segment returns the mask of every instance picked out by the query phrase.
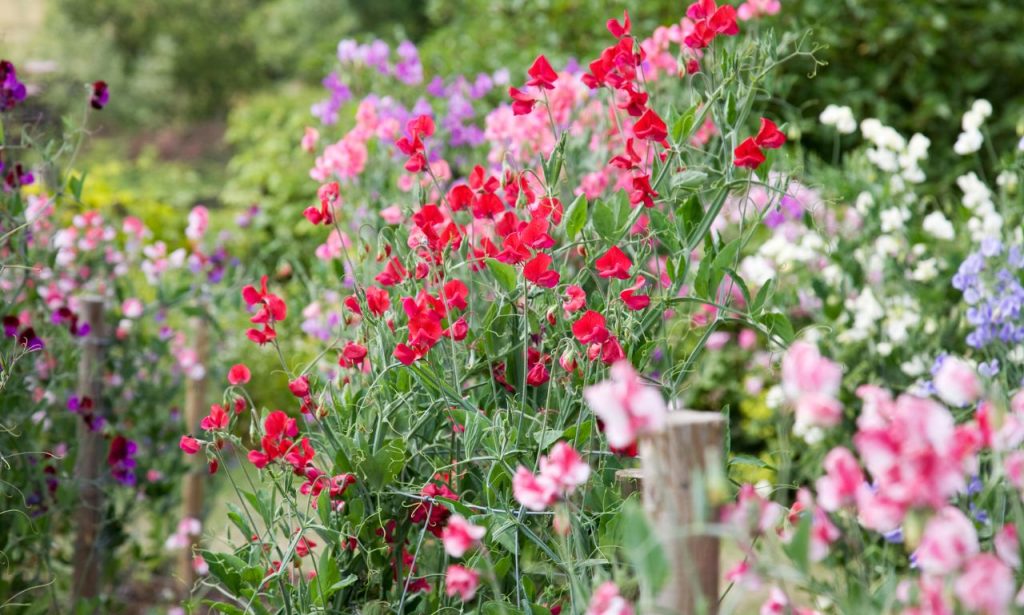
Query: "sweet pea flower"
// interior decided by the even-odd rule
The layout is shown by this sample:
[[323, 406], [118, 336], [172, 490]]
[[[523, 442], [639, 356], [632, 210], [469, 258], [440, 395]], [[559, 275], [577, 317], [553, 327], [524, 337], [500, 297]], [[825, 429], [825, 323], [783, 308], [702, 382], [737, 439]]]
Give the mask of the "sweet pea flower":
[[447, 570], [445, 579], [446, 587], [446, 594], [450, 597], [458, 595], [462, 601], [467, 601], [472, 600], [476, 593], [479, 583], [479, 573], [474, 570], [458, 565], [450, 565]]
[[831, 397], [837, 396], [841, 382], [842, 371], [839, 365], [821, 356], [816, 346], [800, 341], [790, 346], [783, 359], [782, 366], [782, 382], [784, 390], [789, 397], [795, 399], [806, 393], [816, 393]]
[[535, 475], [523, 466], [518, 466], [512, 482], [513, 496], [517, 501], [528, 509], [537, 512], [544, 510], [556, 500], [558, 487], [549, 477], [542, 475]]
[[586, 611], [586, 615], [633, 615], [634, 611], [631, 605], [620, 594], [617, 585], [611, 581], [606, 581], [595, 590]]
[[1011, 569], [996, 556], [989, 553], [974, 555], [967, 563], [962, 574], [954, 583], [954, 591], [961, 604], [972, 612], [980, 613], [984, 615], [1004, 615], [1010, 612], [1010, 604], [1015, 594], [1015, 582]]
[[818, 496], [818, 504], [827, 511], [834, 512], [843, 506], [856, 502], [856, 493], [864, 483], [864, 475], [854, 455], [846, 447], [836, 447], [829, 452], [824, 461], [825, 475], [817, 480], [816, 485]]
[[925, 526], [920, 545], [915, 553], [918, 566], [927, 574], [944, 575], [957, 571], [968, 559], [979, 553], [979, 544], [974, 525], [957, 507], [945, 506], [929, 519]]
[[934, 377], [934, 384], [939, 397], [948, 404], [955, 407], [964, 407], [977, 401], [982, 393], [981, 384], [974, 369], [960, 359], [953, 357], [946, 357]]
[[235, 386], [248, 383], [251, 378], [251, 373], [248, 367], [243, 364], [234, 364], [229, 370], [227, 378], [229, 383]]
[[450, 557], [461, 558], [466, 552], [480, 541], [486, 533], [486, 528], [473, 524], [460, 515], [456, 514], [450, 517], [446, 526], [442, 531], [441, 538], [446, 551]]
[[667, 405], [657, 389], [643, 382], [633, 367], [625, 360], [613, 364], [610, 371], [610, 379], [584, 389], [584, 397], [590, 407], [604, 425], [604, 432], [612, 448], [623, 449], [633, 444], [638, 437], [660, 431], [664, 426], [667, 415]]

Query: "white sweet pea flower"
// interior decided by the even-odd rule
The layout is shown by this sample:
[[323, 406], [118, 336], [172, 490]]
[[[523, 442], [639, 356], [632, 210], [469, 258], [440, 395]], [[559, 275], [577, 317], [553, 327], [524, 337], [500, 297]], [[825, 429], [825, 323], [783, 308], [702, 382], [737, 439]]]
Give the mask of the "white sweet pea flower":
[[969, 130], [960, 134], [954, 146], [954, 152], [959, 155], [963, 156], [971, 154], [979, 151], [983, 142], [983, 136], [981, 132], [976, 130]]
[[922, 229], [934, 238], [942, 240], [951, 240], [955, 238], [955, 229], [952, 223], [939, 211], [934, 211], [926, 216], [922, 223]]

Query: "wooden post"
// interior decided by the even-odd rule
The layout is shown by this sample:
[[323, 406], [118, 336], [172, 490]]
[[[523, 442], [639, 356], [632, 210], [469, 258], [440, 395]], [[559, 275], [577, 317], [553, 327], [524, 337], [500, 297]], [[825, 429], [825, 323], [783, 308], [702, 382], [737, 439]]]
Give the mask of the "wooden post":
[[[186, 382], [184, 417], [187, 432], [194, 434], [200, 432], [200, 422], [207, 410], [207, 374], [209, 347], [207, 322], [205, 318], [197, 317], [192, 320], [192, 328], [194, 333], [193, 344], [198, 362], [204, 366], [204, 375], [198, 379], [188, 378]], [[195, 455], [188, 458], [190, 469], [184, 480], [182, 519], [193, 518], [202, 521], [206, 467], [202, 455]], [[194, 549], [199, 543], [198, 537], [193, 537], [191, 543], [185, 547], [179, 555], [178, 574], [182, 584], [183, 595], [187, 597], [195, 581], [195, 575], [192, 563]]]
[[622, 469], [615, 472], [615, 478], [623, 498], [627, 498], [634, 493], [641, 491], [643, 474], [641, 469]]
[[[98, 597], [103, 553], [99, 539], [103, 520], [104, 492], [101, 484], [105, 442], [101, 432], [92, 430], [85, 420], [79, 420], [77, 427], [77, 449], [73, 483], [78, 487], [78, 506], [74, 514], [75, 534], [72, 579], [72, 611], [76, 610], [81, 601]], [[103, 315], [104, 302], [100, 297], [91, 296], [83, 299], [84, 319], [91, 329], [81, 340], [79, 367], [79, 379], [77, 393], [79, 400], [89, 399], [92, 403], [91, 414], [97, 418], [106, 418], [107, 413], [103, 396], [104, 346], [106, 342]]]
[[641, 441], [640, 454], [643, 473], [643, 503], [656, 535], [662, 537], [664, 550], [671, 569], [669, 581], [656, 599], [656, 607], [667, 613], [686, 615], [716, 615], [718, 606], [719, 544], [718, 538], [701, 532], [709, 510], [706, 488], [707, 470], [718, 471], [711, 464], [721, 464], [725, 418], [719, 413], [682, 410], [670, 412], [664, 432]]

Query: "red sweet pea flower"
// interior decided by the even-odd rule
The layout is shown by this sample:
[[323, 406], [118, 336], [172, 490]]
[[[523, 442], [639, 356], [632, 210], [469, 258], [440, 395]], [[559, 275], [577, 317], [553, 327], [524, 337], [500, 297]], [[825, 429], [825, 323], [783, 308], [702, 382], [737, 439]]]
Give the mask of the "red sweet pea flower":
[[632, 189], [629, 194], [630, 204], [637, 205], [641, 203], [646, 207], [650, 208], [654, 206], [654, 199], [660, 195], [653, 188], [650, 183], [650, 175], [646, 174], [633, 177], [632, 182]]
[[667, 128], [665, 123], [655, 111], [651, 109], [647, 109], [634, 125], [633, 130], [634, 134], [637, 138], [662, 143], [667, 139]]
[[406, 279], [409, 275], [408, 271], [396, 257], [392, 257], [388, 262], [383, 271], [375, 277], [376, 281], [383, 286], [392, 286], [400, 283]]
[[514, 115], [526, 115], [532, 112], [534, 107], [538, 101], [528, 94], [514, 87], [509, 87], [509, 95], [513, 101], [512, 107]]
[[765, 160], [765, 155], [753, 138], [748, 138], [734, 149], [734, 165], [738, 167], [757, 169]]
[[551, 90], [555, 89], [554, 82], [557, 80], [558, 76], [547, 60], [544, 55], [539, 55], [535, 60], [527, 72], [531, 79], [526, 82], [526, 86], [533, 86]]
[[203, 430], [210, 431], [222, 430], [228, 427], [230, 418], [225, 409], [221, 405], [214, 404], [211, 407], [210, 414], [202, 419], [200, 425]]
[[426, 522], [428, 531], [440, 538], [445, 523], [450, 515], [450, 511], [440, 502], [431, 500], [438, 497], [457, 501], [460, 497], [446, 485], [442, 484], [428, 483], [421, 491], [421, 495], [431, 499], [422, 501], [410, 512], [410, 519], [413, 524], [420, 524]]
[[629, 309], [634, 310], [641, 310], [647, 308], [650, 304], [651, 300], [648, 295], [637, 295], [636, 292], [644, 286], [646, 282], [645, 277], [638, 277], [635, 284], [620, 293], [620, 297]]
[[551, 378], [548, 370], [543, 363], [538, 362], [529, 367], [527, 377], [527, 385], [536, 387], [541, 386]]
[[687, 16], [695, 22], [693, 30], [684, 40], [685, 45], [693, 49], [702, 49], [710, 44], [717, 35], [733, 36], [739, 33], [736, 10], [730, 5], [717, 6], [715, 0], [699, 0], [688, 8]]
[[228, 373], [228, 380], [231, 385], [247, 384], [251, 378], [251, 373], [248, 367], [243, 364], [235, 364], [230, 369]]
[[552, 258], [548, 255], [544, 253], [538, 253], [533, 259], [526, 263], [523, 269], [524, 277], [529, 281], [539, 286], [547, 288], [552, 288], [557, 285], [560, 279], [560, 273], [549, 268], [552, 262]]
[[399, 343], [393, 352], [393, 356], [406, 366], [410, 365], [424, 356], [429, 349], [415, 346], [410, 346], [403, 343]]
[[261, 280], [261, 290], [257, 290], [251, 285], [245, 286], [242, 291], [242, 296], [249, 308], [259, 304], [259, 309], [250, 320], [254, 323], [263, 325], [263, 330], [249, 329], [246, 334], [251, 340], [262, 345], [272, 340], [277, 336], [272, 323], [283, 321], [287, 314], [287, 307], [285, 303], [280, 297], [268, 292], [267, 287], [268, 276], [264, 275]]
[[617, 38], [621, 38], [630, 35], [631, 25], [630, 19], [627, 11], [624, 11], [624, 15], [623, 22], [621, 23], [614, 19], [609, 19], [606, 23], [606, 27], [611, 34]]
[[290, 448], [283, 459], [292, 466], [294, 472], [299, 475], [304, 475], [306, 467], [311, 464], [315, 454], [314, 448], [310, 445], [308, 438], [303, 437], [300, 442]]
[[371, 313], [378, 317], [383, 315], [390, 307], [390, 295], [385, 291], [375, 287], [368, 287], [365, 292], [368, 307]]
[[289, 388], [289, 389], [295, 397], [302, 398], [308, 396], [310, 390], [308, 376], [303, 375], [287, 383]]
[[339, 365], [343, 367], [353, 367], [361, 364], [369, 352], [366, 347], [355, 342], [348, 342], [343, 349], [339, 359]]
[[605, 325], [605, 318], [599, 313], [592, 310], [587, 310], [572, 326], [572, 331], [577, 340], [582, 344], [600, 343], [604, 341], [609, 337], [609, 333]]
[[599, 276], [603, 278], [609, 278], [628, 279], [630, 276], [629, 270], [632, 266], [632, 262], [626, 254], [615, 245], [595, 261], [595, 265]]
[[643, 60], [643, 54], [634, 52], [632, 37], [624, 36], [614, 45], [605, 49], [598, 58], [589, 64], [590, 72], [581, 78], [584, 84], [593, 89], [606, 85], [616, 88], [622, 88], [626, 84], [636, 80], [637, 73], [636, 69]]
[[265, 467], [271, 462], [284, 456], [292, 446], [291, 439], [298, 435], [298, 428], [294, 419], [290, 418], [283, 412], [279, 410], [275, 410], [267, 415], [264, 421], [264, 428], [265, 434], [261, 440], [261, 450], [254, 450], [249, 452], [248, 457], [251, 463], [261, 469]]
[[768, 149], [776, 149], [781, 147], [786, 141], [786, 137], [777, 127], [775, 123], [766, 118], [761, 118], [760, 130], [754, 138], [755, 143], [759, 146]]
[[586, 292], [580, 287], [575, 285], [571, 285], [566, 288], [565, 295], [565, 299], [563, 305], [566, 315], [570, 314], [583, 308], [586, 304]]
[[639, 117], [644, 113], [649, 99], [649, 95], [636, 89], [633, 83], [628, 83], [621, 91], [625, 93], [627, 98], [624, 102], [618, 105], [619, 108], [623, 109], [632, 117]]
[[333, 214], [333, 207], [340, 197], [340, 190], [338, 182], [331, 182], [320, 187], [318, 191], [318, 196], [320, 204], [319, 210], [316, 206], [310, 206], [302, 213], [312, 224], [316, 225], [320, 224], [331, 225], [334, 219]]
[[428, 116], [422, 115], [408, 121], [406, 128], [407, 135], [396, 141], [396, 145], [401, 152], [409, 157], [404, 169], [413, 174], [427, 168], [427, 162], [425, 154], [425, 146], [420, 138], [433, 136], [435, 129], [434, 121]]
[[444, 336], [449, 337], [456, 341], [462, 341], [468, 334], [468, 325], [464, 317], [460, 317], [447, 329], [443, 333]]
[[179, 443], [179, 446], [182, 451], [189, 455], [195, 455], [200, 449], [200, 444], [196, 439], [190, 436], [182, 436]]
[[627, 139], [625, 147], [625, 154], [616, 155], [609, 161], [609, 165], [625, 170], [631, 170], [639, 167], [641, 161], [641, 157], [636, 151], [634, 146], [635, 140], [631, 137]]
[[468, 306], [467, 302], [468, 292], [468, 288], [465, 283], [460, 280], [451, 280], [443, 286], [441, 295], [444, 306], [461, 310], [465, 310]]

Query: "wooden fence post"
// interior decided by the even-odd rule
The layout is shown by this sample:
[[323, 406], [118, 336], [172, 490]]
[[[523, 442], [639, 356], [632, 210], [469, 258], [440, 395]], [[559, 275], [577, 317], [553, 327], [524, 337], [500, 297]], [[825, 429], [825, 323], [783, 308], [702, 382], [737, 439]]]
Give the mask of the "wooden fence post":
[[[103, 523], [104, 495], [101, 483], [105, 442], [101, 432], [92, 430], [85, 420], [79, 420], [77, 427], [77, 449], [73, 483], [78, 487], [78, 506], [74, 514], [76, 534], [74, 545], [71, 611], [75, 612], [81, 601], [98, 597], [103, 555], [99, 538]], [[77, 393], [79, 400], [89, 399], [92, 404], [91, 412], [94, 417], [106, 419], [107, 413], [103, 396], [104, 348], [106, 342], [103, 315], [104, 301], [99, 297], [91, 296], [83, 299], [84, 319], [90, 328], [88, 334], [82, 338], [79, 365], [79, 379]]]
[[711, 464], [721, 463], [725, 419], [720, 413], [680, 410], [669, 413], [665, 431], [640, 442], [640, 453], [643, 476], [643, 505], [652, 523], [655, 535], [662, 537], [663, 545], [671, 570], [668, 582], [656, 599], [656, 606], [664, 612], [685, 615], [716, 615], [718, 606], [719, 539], [701, 531], [709, 512], [706, 481]]
[[[192, 319], [193, 347], [196, 353], [196, 359], [204, 368], [204, 375], [198, 379], [187, 378], [186, 383], [184, 417], [187, 433], [199, 433], [201, 419], [206, 412], [207, 394], [207, 375], [209, 348], [207, 319], [200, 317]], [[183, 486], [183, 498], [182, 519], [193, 518], [201, 521], [203, 514], [206, 466], [201, 454], [188, 457], [189, 471], [185, 478]], [[199, 539], [196, 535], [180, 554], [178, 564], [178, 573], [183, 585], [183, 595], [187, 597], [195, 581], [195, 575], [193, 565], [193, 550], [199, 543]]]

